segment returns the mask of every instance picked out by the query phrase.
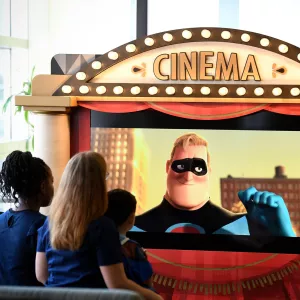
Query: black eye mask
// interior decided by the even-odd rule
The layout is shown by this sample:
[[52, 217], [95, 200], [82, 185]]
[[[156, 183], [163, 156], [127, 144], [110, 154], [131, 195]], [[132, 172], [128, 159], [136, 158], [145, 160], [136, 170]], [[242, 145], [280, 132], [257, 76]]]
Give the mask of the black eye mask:
[[177, 160], [173, 161], [171, 167], [174, 172], [179, 173], [183, 173], [189, 171], [194, 173], [195, 175], [200, 176], [204, 176], [207, 172], [207, 167], [206, 163], [203, 159], [199, 158], [187, 158], [185, 159]]

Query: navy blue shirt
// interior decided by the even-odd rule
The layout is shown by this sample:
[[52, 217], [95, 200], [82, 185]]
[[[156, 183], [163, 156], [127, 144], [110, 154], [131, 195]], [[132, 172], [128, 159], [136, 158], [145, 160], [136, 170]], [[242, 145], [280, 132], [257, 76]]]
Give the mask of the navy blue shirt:
[[46, 218], [45, 216], [35, 211], [27, 210], [16, 212], [11, 209], [0, 215], [0, 285], [11, 285], [34, 286], [42, 285], [37, 280], [35, 274], [35, 261], [37, 241], [37, 231], [43, 224]]
[[49, 276], [45, 286], [56, 287], [78, 287], [101, 288], [106, 287], [102, 276], [99, 267], [122, 263], [122, 255], [120, 242], [118, 233], [113, 222], [104, 216], [92, 222], [89, 226], [81, 248], [75, 251], [65, 250], [54, 250], [50, 244], [48, 219], [39, 230], [37, 252], [45, 252], [48, 264], [48, 268]]

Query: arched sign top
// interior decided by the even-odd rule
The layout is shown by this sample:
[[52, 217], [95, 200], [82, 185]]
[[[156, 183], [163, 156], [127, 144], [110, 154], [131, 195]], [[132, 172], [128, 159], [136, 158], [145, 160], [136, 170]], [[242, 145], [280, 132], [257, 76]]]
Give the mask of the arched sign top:
[[54, 96], [115, 97], [168, 97], [235, 98], [245, 97], [250, 98], [300, 98], [300, 48], [277, 39], [260, 34], [241, 30], [221, 28], [188, 28], [190, 29], [173, 30], [152, 35], [125, 44], [108, 52], [90, 63], [71, 77], [55, 91]]

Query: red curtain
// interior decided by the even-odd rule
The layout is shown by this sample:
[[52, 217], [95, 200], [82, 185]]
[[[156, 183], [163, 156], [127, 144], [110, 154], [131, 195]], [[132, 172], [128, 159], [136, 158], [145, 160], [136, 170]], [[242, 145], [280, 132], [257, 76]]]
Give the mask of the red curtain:
[[234, 118], [243, 116], [263, 110], [265, 110], [276, 113], [290, 115], [300, 115], [300, 104], [267, 104], [229, 103], [231, 104], [223, 103], [181, 103], [139, 102], [81, 102], [79, 105], [86, 108], [103, 112], [116, 113], [127, 113], [140, 111], [148, 109], [153, 109], [173, 116], [190, 119], [203, 120], [217, 120]]
[[155, 273], [154, 280], [154, 285], [157, 291], [162, 295], [165, 300], [195, 300], [199, 299], [210, 300], [229, 300], [233, 299], [246, 300], [271, 300], [278, 299], [293, 300], [300, 299], [300, 256], [289, 254], [246, 253], [228, 252], [202, 251], [163, 250], [153, 249], [148, 249], [148, 258], [152, 265]]

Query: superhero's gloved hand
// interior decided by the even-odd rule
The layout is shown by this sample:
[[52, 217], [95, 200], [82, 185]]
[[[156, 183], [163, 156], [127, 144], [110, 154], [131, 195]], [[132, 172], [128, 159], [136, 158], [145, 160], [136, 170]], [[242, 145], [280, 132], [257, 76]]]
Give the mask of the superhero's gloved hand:
[[258, 191], [253, 187], [251, 187], [246, 190], [238, 192], [238, 196], [244, 205], [247, 211], [249, 220], [259, 224], [268, 229], [272, 235], [277, 236], [285, 236], [294, 237], [296, 236], [293, 230], [290, 218], [289, 213], [282, 197], [273, 193], [265, 191], [265, 192]]

